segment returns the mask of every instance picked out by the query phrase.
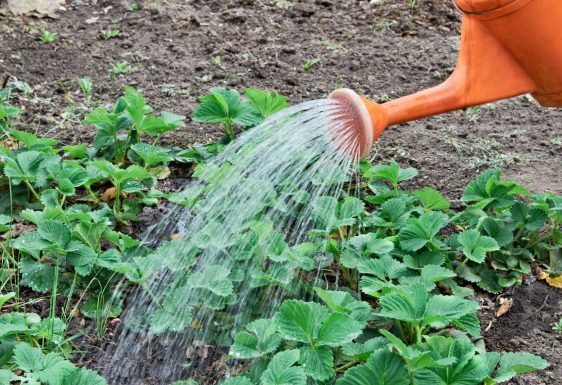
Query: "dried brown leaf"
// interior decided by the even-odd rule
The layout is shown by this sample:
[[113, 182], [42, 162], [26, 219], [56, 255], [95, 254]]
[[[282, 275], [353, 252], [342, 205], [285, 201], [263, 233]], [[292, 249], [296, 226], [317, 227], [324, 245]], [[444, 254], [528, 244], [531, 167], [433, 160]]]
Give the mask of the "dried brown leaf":
[[513, 299], [509, 298], [505, 298], [501, 297], [503, 298], [499, 298], [499, 306], [495, 313], [496, 317], [500, 317], [507, 313], [511, 308], [513, 305]]

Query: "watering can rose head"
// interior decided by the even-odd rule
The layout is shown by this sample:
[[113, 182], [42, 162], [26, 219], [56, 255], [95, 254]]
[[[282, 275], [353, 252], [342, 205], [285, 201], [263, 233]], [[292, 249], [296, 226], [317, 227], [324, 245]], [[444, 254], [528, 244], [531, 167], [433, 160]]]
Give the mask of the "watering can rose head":
[[544, 107], [562, 107], [562, 50], [560, 22], [562, 18], [562, 1], [540, 0], [454, 0], [463, 14], [460, 51], [456, 67], [448, 79], [440, 85], [409, 95], [379, 105], [346, 89], [335, 90], [329, 98], [338, 101], [341, 107], [334, 113], [333, 119], [345, 119], [345, 128], [336, 132], [338, 141], [345, 144], [344, 149], [352, 148], [351, 156], [367, 157], [373, 143], [386, 127], [422, 118], [529, 93]]

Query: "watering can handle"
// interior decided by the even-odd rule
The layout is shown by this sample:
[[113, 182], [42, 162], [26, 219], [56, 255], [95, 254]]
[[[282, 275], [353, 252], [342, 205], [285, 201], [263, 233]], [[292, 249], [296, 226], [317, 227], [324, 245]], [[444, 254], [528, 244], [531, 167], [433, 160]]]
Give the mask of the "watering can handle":
[[381, 105], [386, 119], [379, 119], [380, 129], [374, 128], [375, 133], [381, 131], [388, 126], [439, 114], [455, 110], [534, 92], [537, 88], [534, 82], [525, 71], [499, 41], [479, 21], [464, 17], [460, 52], [457, 66], [449, 78], [443, 83], [435, 87], [385, 103]]

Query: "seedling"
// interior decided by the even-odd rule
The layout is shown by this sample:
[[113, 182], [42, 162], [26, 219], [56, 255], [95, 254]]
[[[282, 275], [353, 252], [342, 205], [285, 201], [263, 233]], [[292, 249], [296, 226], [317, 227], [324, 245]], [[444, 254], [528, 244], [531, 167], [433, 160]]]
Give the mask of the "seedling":
[[79, 80], [79, 86], [81, 91], [84, 96], [84, 98], [88, 100], [91, 98], [93, 91], [93, 84], [91, 80], [88, 76], [86, 76], [80, 79]]
[[44, 43], [49, 43], [54, 42], [57, 38], [57, 34], [55, 33], [50, 32], [46, 30], [43, 30], [40, 36], [40, 40]]
[[387, 32], [393, 24], [394, 23], [390, 20], [386, 19], [382, 19], [373, 24], [372, 28], [376, 31]]
[[134, 12], [138, 11], [139, 9], [139, 7], [137, 3], [131, 3], [128, 8], [129, 11]]
[[137, 69], [129, 64], [126, 60], [122, 62], [117, 62], [113, 64], [109, 71], [113, 80], [116, 76], [126, 74], [133, 73], [137, 71]]
[[416, 0], [406, 0], [407, 3], [410, 9], [410, 14], [409, 12], [410, 18], [411, 19], [415, 18], [414, 17], [414, 14], [415, 10]]
[[552, 329], [558, 333], [561, 333], [562, 335], [562, 320], [561, 318], [558, 322], [553, 325]]
[[193, 120], [197, 122], [208, 123], [222, 123], [230, 141], [235, 138], [233, 128], [235, 124], [244, 127], [253, 126], [260, 122], [261, 118], [258, 112], [249, 104], [240, 100], [240, 95], [235, 90], [227, 90], [223, 88], [212, 88], [210, 95], [204, 96], [200, 98], [201, 104], [194, 113]]
[[334, 52], [335, 53], [341, 53], [346, 51], [347, 49], [340, 43], [330, 40], [324, 39], [326, 40], [314, 40], [313, 43], [319, 45], [323, 46], [330, 51]]
[[312, 58], [308, 58], [302, 66], [303, 70], [306, 71], [310, 70], [310, 68], [320, 61], [318, 60], [320, 59]]
[[222, 65], [222, 56], [218, 55], [213, 57], [212, 56], [212, 61], [216, 66], [221, 67]]
[[107, 39], [110, 39], [116, 37], [120, 35], [121, 31], [117, 29], [112, 29], [103, 31], [102, 32]]

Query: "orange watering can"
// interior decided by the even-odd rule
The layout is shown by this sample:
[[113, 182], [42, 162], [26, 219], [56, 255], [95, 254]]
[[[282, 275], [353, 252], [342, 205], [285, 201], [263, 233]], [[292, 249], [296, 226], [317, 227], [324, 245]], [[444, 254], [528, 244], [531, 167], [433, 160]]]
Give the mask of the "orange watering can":
[[348, 89], [337, 89], [329, 97], [336, 100], [346, 107], [346, 116], [351, 122], [352, 139], [359, 145], [355, 152], [360, 158], [368, 155], [374, 142], [386, 127], [434, 115], [529, 93], [544, 107], [562, 107], [562, 0], [454, 0], [457, 6], [463, 13], [460, 52], [455, 70], [445, 82], [435, 87], [382, 104], [378, 104], [363, 97]]

